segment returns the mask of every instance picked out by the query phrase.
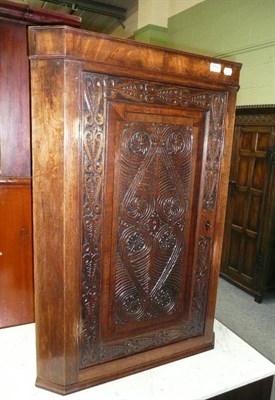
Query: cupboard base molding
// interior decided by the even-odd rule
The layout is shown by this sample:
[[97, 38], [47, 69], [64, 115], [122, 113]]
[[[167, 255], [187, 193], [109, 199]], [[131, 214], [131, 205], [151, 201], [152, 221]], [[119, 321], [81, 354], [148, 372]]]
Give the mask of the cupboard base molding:
[[[200, 338], [189, 339], [193, 342], [192, 347], [196, 346], [196, 349], [186, 349], [178, 352], [176, 351], [171, 355], [164, 357], [160, 360], [157, 355], [157, 351], [151, 351], [155, 353], [155, 359], [149, 360], [145, 362], [141, 360], [135, 361], [136, 356], [131, 356], [134, 358], [129, 357], [129, 363], [125, 367], [118, 370], [108, 371], [104, 368], [99, 373], [95, 373], [95, 367], [89, 367], [80, 371], [79, 377], [79, 381], [73, 384], [66, 386], [59, 385], [47, 382], [42, 379], [37, 378], [35, 383], [37, 387], [44, 389], [63, 395], [69, 394], [91, 387], [108, 382], [108, 381], [122, 378], [132, 374], [140, 372], [171, 362], [203, 352], [214, 349], [215, 336], [214, 332], [210, 341], [206, 341], [202, 344], [196, 345], [196, 341], [202, 342]], [[191, 344], [187, 343], [185, 344], [188, 346]], [[89, 376], [93, 376], [93, 378], [89, 378]]]

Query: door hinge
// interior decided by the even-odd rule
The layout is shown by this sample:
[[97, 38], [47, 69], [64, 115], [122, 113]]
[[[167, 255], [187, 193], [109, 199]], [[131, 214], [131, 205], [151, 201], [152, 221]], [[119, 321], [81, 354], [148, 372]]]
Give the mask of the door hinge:
[[267, 150], [267, 154], [266, 158], [267, 164], [271, 166], [274, 165], [275, 165], [275, 147], [271, 147]]
[[255, 286], [257, 290], [260, 290], [260, 288], [262, 284], [263, 276], [263, 256], [259, 253], [257, 253], [255, 258], [254, 271]]
[[255, 263], [255, 269], [257, 273], [261, 273], [263, 265], [263, 256], [259, 253], [256, 254]]
[[237, 182], [234, 180], [230, 180], [229, 183], [229, 188], [232, 195], [235, 195], [237, 192], [238, 191], [237, 186]]

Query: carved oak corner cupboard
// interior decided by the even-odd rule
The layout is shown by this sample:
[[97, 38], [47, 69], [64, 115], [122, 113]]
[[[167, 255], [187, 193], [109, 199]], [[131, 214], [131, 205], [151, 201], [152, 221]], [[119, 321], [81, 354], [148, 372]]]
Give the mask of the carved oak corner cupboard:
[[209, 349], [213, 347], [213, 324], [227, 190], [236, 94], [238, 87], [240, 65], [138, 43], [66, 27], [30, 28], [31, 75], [32, 81], [34, 228], [38, 386], [65, 394]]
[[0, 0], [0, 328], [33, 322], [34, 318], [33, 290], [32, 233], [31, 202], [30, 110], [30, 88], [27, 27], [31, 24], [55, 23], [70, 24], [78, 27], [80, 23], [79, 17], [71, 16], [44, 10], [38, 10], [28, 6]]

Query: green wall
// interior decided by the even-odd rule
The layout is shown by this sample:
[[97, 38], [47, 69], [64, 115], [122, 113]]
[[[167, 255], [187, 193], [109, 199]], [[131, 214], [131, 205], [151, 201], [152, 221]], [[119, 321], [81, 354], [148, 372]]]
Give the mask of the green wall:
[[275, 0], [207, 0], [168, 19], [167, 40], [167, 47], [208, 55], [215, 56], [243, 63], [241, 75], [241, 88], [238, 94], [238, 105], [263, 104], [275, 104]]
[[134, 36], [135, 40], [140, 42], [153, 44], [163, 46], [167, 46], [167, 28], [150, 24], [140, 29], [135, 31]]

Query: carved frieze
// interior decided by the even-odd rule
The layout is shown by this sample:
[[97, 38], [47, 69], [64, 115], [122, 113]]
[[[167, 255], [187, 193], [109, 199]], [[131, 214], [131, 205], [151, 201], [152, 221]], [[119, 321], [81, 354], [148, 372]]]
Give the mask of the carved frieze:
[[271, 126], [275, 125], [275, 114], [274, 112], [269, 114], [265, 113], [253, 114], [254, 113], [248, 114], [250, 113], [244, 114], [236, 114], [235, 123], [235, 125], [246, 125], [265, 126], [269, 125]]

